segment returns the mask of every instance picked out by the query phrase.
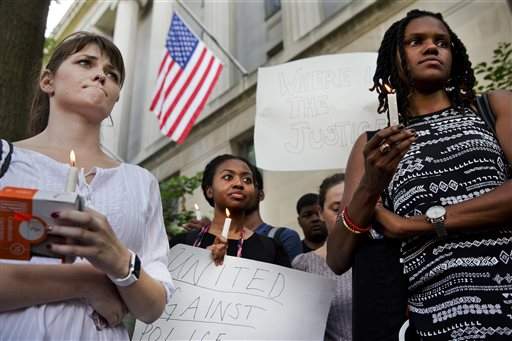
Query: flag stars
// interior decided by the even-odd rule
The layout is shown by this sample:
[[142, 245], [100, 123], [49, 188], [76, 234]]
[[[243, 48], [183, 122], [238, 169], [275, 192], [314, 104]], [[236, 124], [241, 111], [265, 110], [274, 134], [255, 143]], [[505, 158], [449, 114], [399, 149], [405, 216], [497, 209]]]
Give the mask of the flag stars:
[[[160, 67], [157, 86], [151, 103], [150, 110], [156, 113], [162, 133], [178, 143], [182, 143], [190, 131], [197, 117], [201, 112], [219, 76], [223, 66], [219, 59], [214, 57], [176, 14], [174, 13], [165, 43], [166, 52], [160, 65], [167, 65], [167, 68]], [[175, 68], [176, 72], [169, 72]]]
[[199, 41], [196, 37], [185, 25], [178, 16], [174, 15], [172, 21], [166, 42], [166, 46], [172, 58], [177, 62], [180, 67], [185, 68], [191, 57]]

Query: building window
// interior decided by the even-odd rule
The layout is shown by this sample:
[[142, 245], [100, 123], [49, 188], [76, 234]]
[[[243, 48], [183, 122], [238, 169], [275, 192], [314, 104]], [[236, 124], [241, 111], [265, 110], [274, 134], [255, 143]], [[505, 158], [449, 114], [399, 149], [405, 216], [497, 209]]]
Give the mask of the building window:
[[256, 165], [255, 153], [254, 144], [253, 130], [251, 130], [241, 134], [241, 135], [231, 141], [231, 145], [232, 149], [234, 155], [240, 156], [245, 158], [254, 165]]
[[268, 19], [281, 10], [281, 1], [279, 0], [266, 0], [264, 1], [265, 7], [265, 20], [267, 20]]
[[255, 155], [254, 142], [251, 138], [250, 142], [249, 140], [244, 142], [240, 147], [240, 155], [247, 159], [248, 160], [254, 165], [256, 164]]
[[282, 50], [283, 32], [282, 13], [280, 5], [280, 1], [234, 1], [235, 18], [234, 46], [235, 56], [246, 69], [250, 72], [256, 71], [258, 67], [265, 64], [269, 58], [275, 55]]

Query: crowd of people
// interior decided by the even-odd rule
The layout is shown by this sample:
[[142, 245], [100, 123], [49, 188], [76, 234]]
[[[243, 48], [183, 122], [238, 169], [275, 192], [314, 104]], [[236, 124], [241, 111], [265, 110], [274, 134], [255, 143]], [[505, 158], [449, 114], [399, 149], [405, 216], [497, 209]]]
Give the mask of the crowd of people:
[[[78, 257], [73, 264], [58, 264], [56, 258], [34, 257], [29, 261], [0, 260], [0, 340], [101, 340], [128, 339], [128, 333], [120, 322], [127, 312], [147, 324], [159, 318], [175, 289], [166, 264], [169, 247], [181, 243], [210, 250], [215, 264], [221, 265], [226, 255], [280, 265], [330, 278], [337, 284], [325, 328], [325, 340], [396, 340], [401, 326], [409, 318], [409, 339], [448, 340], [512, 338], [511, 272], [508, 263], [512, 255], [510, 162], [512, 158], [512, 91], [498, 90], [487, 94], [496, 124], [489, 127], [485, 110], [477, 106], [474, 74], [464, 45], [439, 13], [413, 10], [386, 30], [379, 50], [373, 88], [379, 99], [378, 113], [389, 113], [390, 88], [396, 93], [401, 124], [362, 133], [354, 145], [344, 173], [336, 173], [322, 180], [317, 193], [308, 193], [297, 200], [297, 222], [305, 235], [303, 241], [294, 229], [266, 224], [260, 214], [260, 203], [265, 197], [261, 171], [243, 157], [226, 154], [215, 157], [205, 166], [201, 187], [205, 198], [215, 211], [211, 220], [189, 222], [187, 232], [168, 241], [164, 226], [158, 183], [154, 176], [140, 167], [117, 162], [103, 152], [100, 145], [100, 127], [118, 99], [125, 75], [122, 57], [115, 44], [97, 34], [81, 32], [73, 34], [57, 46], [42, 73], [33, 107], [32, 138], [12, 143], [2, 140], [0, 186], [29, 187], [61, 192], [69, 169], [68, 154], [72, 148], [80, 155], [77, 193], [85, 199], [85, 209], [53, 212], [48, 234], [65, 238], [66, 242], [49, 244], [48, 250], [56, 255]], [[232, 223], [226, 239], [221, 233], [228, 208]]]

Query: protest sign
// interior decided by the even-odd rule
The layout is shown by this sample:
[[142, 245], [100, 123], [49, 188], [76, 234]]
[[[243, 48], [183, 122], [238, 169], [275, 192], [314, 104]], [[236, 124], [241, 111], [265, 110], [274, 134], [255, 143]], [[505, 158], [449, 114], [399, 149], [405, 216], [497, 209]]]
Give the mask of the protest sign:
[[378, 103], [376, 93], [369, 92], [376, 63], [377, 53], [347, 53], [309, 58], [275, 66], [259, 68], [256, 100], [255, 143], [256, 162], [258, 167], [268, 170], [281, 171], [290, 171], [332, 169], [344, 169], [351, 149], [358, 136], [364, 131], [378, 129], [386, 126], [387, 120], [386, 116], [377, 114]]
[[211, 251], [180, 244], [171, 248], [168, 266], [176, 286], [176, 292], [168, 303], [162, 316], [151, 325], [137, 321], [132, 341], [195, 340], [323, 340], [326, 321], [334, 291], [335, 284], [332, 280], [319, 276], [271, 264], [236, 257], [226, 256], [223, 266], [215, 266], [211, 259]]

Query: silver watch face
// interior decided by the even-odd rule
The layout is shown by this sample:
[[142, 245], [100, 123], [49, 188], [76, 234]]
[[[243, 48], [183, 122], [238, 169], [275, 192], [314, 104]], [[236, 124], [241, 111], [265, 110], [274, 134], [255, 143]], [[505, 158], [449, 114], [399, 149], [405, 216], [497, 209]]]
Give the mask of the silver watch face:
[[429, 219], [438, 219], [443, 217], [444, 215], [445, 217], [446, 212], [445, 208], [441, 206], [435, 206], [431, 207], [427, 210], [426, 215]]

